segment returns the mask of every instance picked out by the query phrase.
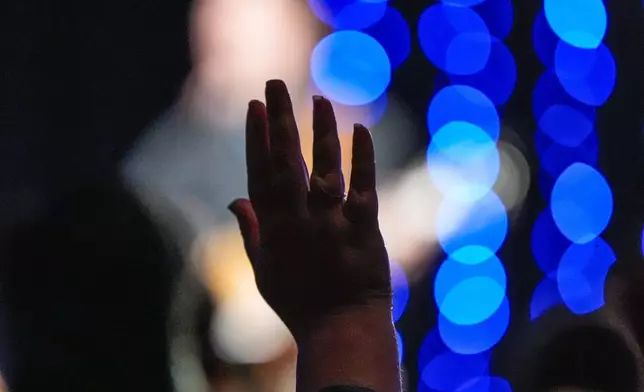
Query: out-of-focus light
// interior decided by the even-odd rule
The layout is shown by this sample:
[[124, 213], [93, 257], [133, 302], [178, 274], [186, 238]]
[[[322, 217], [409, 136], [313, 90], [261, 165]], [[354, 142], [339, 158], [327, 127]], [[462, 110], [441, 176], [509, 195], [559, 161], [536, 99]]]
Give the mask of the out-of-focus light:
[[[470, 246], [478, 246], [495, 253], [501, 246], [506, 238], [508, 227], [508, 220], [505, 207], [497, 195], [491, 192], [474, 203], [465, 203], [454, 198], [447, 198], [440, 204], [436, 224], [436, 231], [439, 242], [445, 251], [453, 257], [460, 258], [461, 254], [455, 252], [462, 248]], [[467, 258], [472, 262], [485, 260], [486, 252], [468, 253]], [[467, 215], [454, 227], [450, 218], [458, 215], [455, 211], [467, 211]]]
[[510, 97], [515, 87], [517, 79], [517, 71], [515, 61], [513, 55], [504, 43], [496, 38], [492, 38], [491, 45], [491, 49], [488, 60], [484, 67], [477, 73], [470, 75], [450, 75], [451, 82], [458, 85], [467, 85], [479, 90], [483, 93], [496, 105], [504, 105]]
[[441, 337], [437, 328], [433, 328], [425, 337], [420, 347], [418, 354], [418, 369], [421, 375], [421, 383], [432, 390], [444, 392], [458, 390], [459, 386], [472, 379], [487, 375], [489, 371], [489, 352], [482, 353], [471, 355], [465, 355], [454, 353], [446, 346]]
[[558, 178], [553, 188], [551, 198], [551, 210], [555, 223], [564, 236], [573, 242], [583, 244], [593, 240], [607, 227], [613, 212], [613, 199], [610, 187], [601, 173], [589, 166], [581, 163], [575, 163], [565, 170]]
[[486, 24], [477, 13], [468, 7], [454, 6], [442, 4], [438, 4], [430, 7], [421, 15], [418, 26], [418, 31], [421, 47], [425, 54], [436, 67], [451, 74], [468, 75], [481, 71], [487, 63], [491, 52], [491, 36]]
[[428, 129], [432, 135], [436, 133], [448, 123], [457, 121], [462, 122], [471, 123], [484, 130], [494, 141], [498, 140], [500, 132], [500, 120], [494, 104], [487, 96], [480, 91], [469, 86], [461, 85], [453, 85], [441, 89], [433, 98], [428, 109], [427, 117]]
[[538, 120], [539, 129], [548, 135], [553, 141], [564, 146], [571, 147], [578, 147], [594, 130], [594, 126], [592, 121], [583, 113], [570, 106], [555, 104], [547, 109]]
[[554, 56], [557, 45], [560, 40], [550, 27], [542, 9], [535, 19], [533, 27], [532, 38], [534, 48], [537, 55], [542, 64], [549, 68], [554, 65]]
[[465, 385], [458, 389], [459, 392], [512, 392], [512, 389], [508, 381], [500, 377], [485, 376], [477, 379], [471, 380]]
[[397, 347], [398, 351], [399, 364], [403, 364], [404, 354], [404, 342], [402, 336], [399, 331], [396, 330]]
[[572, 244], [563, 255], [557, 274], [557, 283], [561, 297], [568, 308], [575, 314], [586, 314], [601, 308], [604, 304], [604, 287], [609, 269], [616, 262], [616, 257], [610, 246], [599, 237], [590, 242], [583, 244]]
[[340, 31], [331, 34], [320, 41], [313, 51], [311, 58], [311, 75], [317, 87], [331, 100], [347, 105], [364, 105], [374, 101], [384, 93], [391, 81], [391, 67], [387, 54], [381, 45], [373, 38], [366, 34], [356, 31]]
[[497, 311], [504, 299], [507, 282], [504, 268], [498, 257], [488, 250], [478, 251], [477, 247], [470, 247], [462, 253], [485, 253], [487, 258], [480, 262], [481, 255], [474, 255], [471, 259], [466, 255], [462, 255], [458, 258], [448, 258], [441, 266], [435, 278], [434, 293], [435, 300], [441, 313], [454, 324], [461, 325], [469, 325], [478, 324], [489, 318]]
[[505, 297], [498, 310], [492, 316], [481, 323], [473, 325], [458, 325], [450, 321], [443, 315], [439, 313], [438, 322], [438, 327], [442, 340], [450, 349], [456, 353], [469, 355], [482, 353], [490, 349], [498, 343], [504, 335], [508, 327], [510, 319], [510, 309], [508, 300]]
[[497, 180], [500, 169], [500, 158], [495, 142], [482, 128], [468, 122], [456, 121], [447, 124], [434, 134], [427, 151], [427, 163], [431, 180], [435, 185], [445, 196], [463, 201], [471, 201], [481, 198], [491, 190]]
[[386, 1], [364, 0], [308, 0], [309, 6], [313, 13], [323, 22], [336, 29], [352, 29], [357, 30], [367, 28], [380, 20], [385, 14], [387, 6]]
[[391, 67], [395, 69], [405, 61], [411, 52], [411, 34], [409, 26], [407, 22], [399, 11], [392, 7], [388, 6], [384, 15], [378, 22], [363, 31], [375, 39], [380, 43], [387, 53], [390, 61]]
[[477, 5], [482, 3], [486, 1], [487, 0], [441, 0], [442, 3], [446, 5], [458, 6], [465, 7], [469, 7]]
[[[555, 277], [551, 278], [545, 277], [539, 284], [533, 292], [530, 304], [530, 317], [531, 321], [534, 321], [551, 308], [562, 303], [561, 295], [560, 295], [557, 282]], [[542, 245], [542, 247], [547, 247], [547, 245]]]
[[590, 166], [594, 166], [597, 161], [599, 150], [599, 143], [597, 134], [592, 131], [582, 143], [575, 147], [567, 147], [554, 142], [542, 132], [537, 132], [535, 136], [535, 146], [539, 156], [542, 167], [547, 173], [556, 178], [571, 165], [575, 163], [583, 163]]
[[560, 42], [557, 46], [555, 53], [555, 71], [563, 87], [572, 97], [585, 104], [593, 106], [602, 106], [612, 93], [616, 82], [616, 65], [611, 51], [603, 44], [596, 49], [582, 49]]
[[602, 0], [544, 0], [544, 9], [547, 20], [552, 29], [560, 39], [572, 46], [585, 49], [593, 49], [598, 47], [602, 42], [606, 32], [607, 26], [607, 14], [606, 9]]
[[[240, 1], [218, 0], [195, 0], [191, 14], [191, 43], [194, 67], [188, 82], [186, 93], [197, 96], [190, 98], [192, 109], [219, 128], [227, 128], [237, 133], [242, 133], [249, 99], [263, 97], [265, 81], [274, 78], [284, 79], [296, 101], [298, 92], [303, 92], [310, 82], [308, 62], [318, 34], [313, 17], [307, 9], [306, 3], [288, 0], [248, 0]], [[288, 21], [288, 23], [275, 23], [275, 21]]]
[[641, 240], [641, 252], [643, 256], [644, 254], [644, 230], [642, 231]]
[[486, 23], [491, 34], [493, 36], [500, 40], [507, 38], [511, 31], [513, 26], [514, 14], [514, 9], [511, 0], [485, 0], [476, 5], [474, 9], [482, 18]]
[[406, 274], [402, 267], [396, 261], [390, 260], [390, 267], [392, 280], [393, 294], [393, 318], [394, 322], [399, 320], [403, 315], [409, 299], [409, 286]]
[[487, 375], [489, 371], [489, 360], [487, 355], [478, 354], [474, 355], [462, 355], [446, 350], [433, 358], [424, 368], [421, 373], [421, 381], [427, 387], [433, 390], [442, 392], [455, 391], [460, 391], [462, 386], [468, 383], [468, 381]]
[[531, 247], [535, 261], [544, 274], [554, 277], [562, 256], [570, 244], [569, 240], [563, 236], [556, 226], [551, 214], [550, 209], [545, 209], [539, 215], [535, 222], [531, 236]]
[[590, 121], [594, 123], [596, 109], [578, 101], [565, 91], [560, 82], [556, 74], [551, 70], [546, 70], [538, 80], [533, 91], [533, 113], [536, 119], [540, 119], [548, 109], [554, 105], [560, 105], [570, 107], [582, 114]]
[[522, 205], [527, 195], [531, 182], [531, 170], [526, 158], [522, 152], [515, 146], [509, 142], [503, 141], [499, 141], [497, 147], [499, 151], [501, 166], [499, 175], [497, 181], [494, 186], [494, 191], [500, 198], [508, 211], [512, 210]]

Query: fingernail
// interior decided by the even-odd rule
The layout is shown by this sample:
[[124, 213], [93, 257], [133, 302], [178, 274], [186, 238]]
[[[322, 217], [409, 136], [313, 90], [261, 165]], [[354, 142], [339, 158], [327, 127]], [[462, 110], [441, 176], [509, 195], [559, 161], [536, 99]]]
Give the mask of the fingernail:
[[314, 102], [323, 100], [323, 96], [319, 95], [313, 95], [312, 99], [313, 99]]

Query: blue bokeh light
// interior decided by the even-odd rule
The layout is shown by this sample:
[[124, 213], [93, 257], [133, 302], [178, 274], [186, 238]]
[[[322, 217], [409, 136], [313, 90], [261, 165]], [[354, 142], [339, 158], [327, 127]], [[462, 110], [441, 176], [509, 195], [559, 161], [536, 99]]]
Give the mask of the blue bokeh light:
[[450, 75], [451, 82], [458, 85], [467, 85], [479, 90], [484, 94], [496, 105], [502, 105], [506, 103], [510, 97], [516, 85], [517, 79], [517, 73], [516, 64], [513, 55], [504, 43], [496, 38], [492, 38], [491, 50], [488, 62], [480, 72], [472, 75]]
[[468, 7], [474, 6], [482, 3], [486, 1], [487, 0], [440, 0], [443, 4], [455, 6]]
[[575, 163], [583, 163], [590, 166], [594, 166], [597, 162], [599, 150], [599, 141], [596, 132], [591, 132], [586, 139], [581, 144], [576, 147], [567, 147], [554, 142], [542, 132], [535, 133], [535, 145], [543, 169], [556, 179], [559, 175], [571, 165]]
[[[462, 202], [455, 198], [446, 198], [438, 208], [436, 223], [436, 236], [443, 249], [454, 258], [464, 263], [475, 263], [477, 259], [481, 261], [486, 260], [489, 255], [484, 252], [457, 253], [461, 248], [472, 249], [471, 246], [483, 247], [492, 252], [496, 252], [504, 242], [508, 231], [508, 218], [504, 204], [496, 194], [490, 192], [474, 204]], [[466, 213], [461, 222], [454, 222], [455, 212]]]
[[532, 38], [534, 48], [537, 55], [542, 64], [549, 68], [554, 65], [554, 56], [557, 45], [560, 40], [550, 27], [545, 17], [545, 14], [542, 9], [538, 14], [533, 25]]
[[433, 183], [444, 195], [458, 200], [469, 201], [477, 200], [489, 192], [497, 181], [500, 169], [500, 157], [495, 143], [484, 130], [474, 124], [458, 121], [447, 124], [434, 134], [427, 151], [427, 163], [430, 176]]
[[364, 105], [376, 100], [386, 91], [391, 79], [391, 68], [386, 52], [376, 40], [368, 35], [357, 31], [340, 31], [329, 35], [320, 41], [313, 51], [311, 58], [311, 75], [318, 89], [326, 96], [332, 100], [347, 105]]
[[579, 48], [590, 49], [597, 48], [602, 42], [606, 32], [607, 26], [607, 12], [602, 0], [544, 0], [544, 9], [546, 18], [550, 26], [560, 39], [568, 44]]
[[586, 314], [599, 309], [604, 305], [604, 287], [609, 270], [616, 260], [616, 256], [610, 246], [602, 238], [597, 238], [591, 242], [583, 244], [572, 244], [563, 255], [557, 274], [557, 283], [562, 300], [571, 311], [576, 314]]
[[560, 233], [551, 215], [550, 209], [545, 209], [540, 213], [535, 222], [531, 236], [531, 246], [533, 255], [537, 264], [544, 274], [554, 277], [562, 256], [570, 244], [570, 241]]
[[563, 88], [556, 74], [551, 70], [547, 70], [542, 75], [535, 86], [533, 93], [533, 114], [536, 119], [541, 118], [548, 109], [554, 105], [561, 105], [569, 107], [584, 115], [590, 121], [594, 123], [596, 115], [596, 108], [584, 104], [571, 97]]
[[449, 258], [443, 262], [436, 275], [434, 287], [434, 298], [441, 313], [452, 322], [459, 325], [469, 325], [478, 324], [489, 318], [497, 311], [504, 299], [507, 286], [507, 279], [503, 265], [496, 255], [487, 251], [488, 256], [486, 260], [466, 264], [453, 258]]
[[465, 385], [461, 386], [458, 390], [458, 392], [512, 392], [512, 389], [508, 381], [500, 377], [486, 376], [471, 380]]
[[393, 320], [398, 321], [402, 316], [409, 300], [409, 286], [406, 274], [403, 268], [395, 261], [391, 260], [390, 265], [393, 293]]
[[395, 69], [405, 61], [411, 52], [411, 34], [409, 26], [407, 22], [400, 12], [394, 8], [388, 6], [384, 15], [379, 21], [363, 31], [375, 39], [380, 43], [387, 53], [390, 61], [391, 67]]
[[454, 388], [473, 378], [487, 375], [489, 371], [490, 352], [484, 352], [472, 355], [463, 355], [452, 352], [444, 343], [437, 328], [433, 328], [428, 332], [420, 346], [417, 357], [418, 361], [418, 370], [424, 384], [432, 389], [440, 391], [451, 391], [455, 390]]
[[438, 328], [442, 339], [446, 346], [456, 353], [468, 355], [477, 354], [487, 351], [497, 344], [503, 337], [508, 327], [510, 319], [510, 309], [508, 300], [505, 297], [497, 312], [481, 323], [473, 325], [458, 325], [453, 323], [440, 313], [438, 319]]
[[642, 231], [641, 240], [641, 252], [643, 256], [644, 254], [644, 230]]
[[576, 147], [583, 143], [594, 130], [594, 123], [583, 113], [570, 106], [555, 104], [548, 108], [538, 120], [539, 129], [548, 135], [553, 141], [564, 146], [571, 147]]
[[610, 187], [602, 175], [592, 167], [582, 163], [575, 163], [565, 170], [556, 181], [551, 194], [551, 210], [554, 221], [561, 233], [571, 241], [579, 244], [583, 244], [593, 240], [606, 229], [613, 212], [613, 199]]
[[466, 355], [457, 354], [448, 350], [438, 354], [422, 369], [420, 377], [423, 384], [432, 390], [444, 392], [458, 391], [460, 387], [470, 380], [486, 376], [489, 372], [489, 356], [484, 354]]
[[561, 42], [557, 46], [555, 53], [555, 72], [565, 91], [580, 102], [593, 106], [602, 106], [612, 94], [616, 81], [616, 64], [611, 52], [603, 43], [596, 50], [580, 49]]
[[514, 8], [511, 0], [486, 0], [476, 5], [474, 9], [486, 23], [491, 35], [501, 40], [505, 39], [510, 33], [513, 27], [514, 13]]
[[454, 85], [443, 88], [435, 94], [433, 99], [430, 104], [427, 115], [428, 131], [433, 135], [450, 122], [458, 121], [471, 123], [483, 129], [494, 142], [498, 140], [500, 132], [500, 119], [493, 102], [484, 94], [480, 91], [469, 86], [461, 85]]
[[530, 317], [531, 321], [534, 321], [547, 311], [552, 308], [562, 303], [563, 301], [559, 292], [558, 284], [555, 277], [553, 278], [546, 277], [542, 280], [533, 292], [530, 304]]
[[386, 1], [362, 0], [308, 0], [309, 7], [316, 17], [333, 28], [338, 29], [353, 29], [357, 30], [367, 28], [380, 20], [385, 14], [387, 6]]
[[421, 15], [418, 25], [418, 31], [421, 47], [425, 54], [436, 67], [449, 73], [463, 75], [473, 74], [480, 71], [485, 67], [491, 52], [491, 36], [486, 24], [476, 12], [467, 7], [437, 4], [430, 7]]

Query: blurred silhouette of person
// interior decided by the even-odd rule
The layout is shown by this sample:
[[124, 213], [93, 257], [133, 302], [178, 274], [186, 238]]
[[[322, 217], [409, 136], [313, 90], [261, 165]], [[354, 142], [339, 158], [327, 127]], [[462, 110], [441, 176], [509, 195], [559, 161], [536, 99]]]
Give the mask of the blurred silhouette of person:
[[2, 313], [0, 367], [11, 392], [46, 390], [85, 391], [172, 391], [166, 340], [166, 314], [174, 274], [181, 262], [174, 246], [121, 181], [118, 165], [144, 128], [174, 102], [189, 71], [188, 22], [188, 0], [151, 3], [144, 1], [93, 3], [74, 1], [60, 3], [42, 0], [30, 0], [22, 2], [2, 2], [0, 20], [4, 28], [0, 40], [4, 55], [0, 68], [0, 124], [0, 307]]

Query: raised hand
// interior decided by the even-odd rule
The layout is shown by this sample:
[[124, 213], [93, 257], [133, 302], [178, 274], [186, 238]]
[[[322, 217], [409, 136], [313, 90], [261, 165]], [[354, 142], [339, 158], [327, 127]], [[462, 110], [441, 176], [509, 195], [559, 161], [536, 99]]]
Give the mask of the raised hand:
[[302, 156], [297, 126], [287, 88], [282, 81], [268, 81], [266, 88], [266, 105], [255, 100], [249, 104], [246, 132], [246, 146], [249, 200], [238, 199], [229, 206], [238, 219], [247, 252], [253, 266], [259, 290], [269, 304], [283, 320], [298, 341], [327, 318], [366, 307], [391, 308], [391, 294], [389, 260], [377, 222], [378, 204], [375, 186], [375, 168], [374, 149], [370, 133], [365, 127], [356, 124], [353, 133], [353, 154], [350, 187], [346, 198], [340, 159], [340, 145], [335, 117], [331, 103], [325, 98], [314, 96], [313, 123], [314, 136], [312, 173], [310, 177]]

